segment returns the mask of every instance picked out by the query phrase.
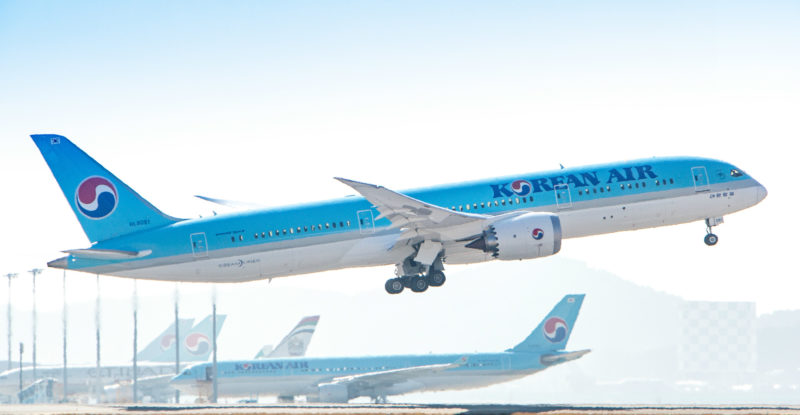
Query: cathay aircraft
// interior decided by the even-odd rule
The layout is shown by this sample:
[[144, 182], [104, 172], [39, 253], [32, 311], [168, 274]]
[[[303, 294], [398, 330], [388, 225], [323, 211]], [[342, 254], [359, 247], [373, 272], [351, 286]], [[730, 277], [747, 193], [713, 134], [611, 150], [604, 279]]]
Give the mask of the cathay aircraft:
[[[290, 358], [219, 362], [217, 372], [218, 394], [236, 396], [250, 395], [307, 396], [310, 401], [343, 402], [366, 395], [379, 402], [385, 401], [386, 396], [404, 394], [413, 392], [476, 388], [522, 378], [557, 364], [577, 359], [590, 351], [564, 352], [585, 295], [566, 295], [524, 341], [502, 353], [488, 353], [325, 358]], [[208, 395], [213, 384], [213, 369], [209, 363], [191, 365], [170, 382], [173, 386], [186, 392], [199, 395]]]
[[174, 281], [239, 282], [354, 267], [395, 265], [395, 276], [384, 284], [387, 291], [396, 295], [406, 287], [417, 293], [445, 283], [444, 264], [462, 264], [496, 260], [517, 260], [544, 257], [559, 252], [563, 239], [699, 221], [706, 222], [705, 244], [714, 245], [718, 239], [711, 228], [723, 222], [723, 216], [756, 205], [768, 195], [765, 187], [738, 167], [723, 161], [694, 157], [654, 158], [540, 172], [398, 192], [376, 185], [338, 178], [363, 196], [292, 206], [250, 210], [197, 219], [179, 219], [164, 214], [63, 136], [56, 135], [32, 135], [92, 246], [66, 250], [68, 256], [49, 262], [51, 267], [125, 277]]

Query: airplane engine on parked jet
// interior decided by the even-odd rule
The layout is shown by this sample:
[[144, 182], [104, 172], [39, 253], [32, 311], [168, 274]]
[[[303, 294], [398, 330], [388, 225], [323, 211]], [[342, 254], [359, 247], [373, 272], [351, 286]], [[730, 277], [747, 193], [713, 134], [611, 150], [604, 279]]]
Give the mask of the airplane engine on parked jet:
[[501, 220], [492, 224], [481, 237], [469, 243], [466, 247], [482, 250], [487, 253], [491, 253], [495, 259], [506, 260], [513, 260], [530, 259], [552, 255], [559, 252], [562, 238], [561, 225], [558, 216], [550, 213], [526, 213], [512, 218]]
[[336, 403], [347, 403], [350, 398], [347, 384], [335, 383], [319, 384], [319, 402]]

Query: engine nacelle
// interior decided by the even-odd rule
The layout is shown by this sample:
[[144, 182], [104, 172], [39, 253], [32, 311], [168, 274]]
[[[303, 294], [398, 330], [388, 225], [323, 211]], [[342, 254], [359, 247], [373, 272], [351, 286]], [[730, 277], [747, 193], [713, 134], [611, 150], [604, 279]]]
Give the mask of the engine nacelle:
[[327, 383], [319, 385], [319, 402], [336, 403], [346, 403], [350, 400], [349, 391], [347, 385], [338, 383]]
[[513, 260], [530, 259], [553, 255], [560, 251], [562, 236], [560, 221], [557, 215], [546, 213], [528, 213], [495, 222], [488, 228], [480, 238], [466, 245], [468, 248], [479, 249], [491, 254], [494, 258], [502, 260]]

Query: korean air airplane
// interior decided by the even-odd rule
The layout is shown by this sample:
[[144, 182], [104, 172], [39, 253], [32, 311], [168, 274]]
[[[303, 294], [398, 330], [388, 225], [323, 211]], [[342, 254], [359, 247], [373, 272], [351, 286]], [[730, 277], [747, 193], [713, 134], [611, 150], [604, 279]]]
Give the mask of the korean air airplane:
[[723, 161], [693, 157], [654, 158], [541, 172], [397, 192], [375, 185], [338, 178], [364, 197], [350, 197], [302, 205], [244, 211], [198, 219], [179, 219], [164, 214], [63, 136], [56, 135], [32, 136], [90, 241], [91, 247], [65, 250], [68, 256], [49, 262], [51, 267], [124, 277], [175, 281], [238, 282], [355, 267], [395, 265], [395, 275], [384, 284], [390, 294], [400, 293], [406, 287], [418, 293], [445, 283], [444, 264], [462, 264], [496, 260], [517, 260], [543, 257], [559, 253], [563, 239], [699, 221], [705, 221], [707, 245], [715, 245], [718, 239], [711, 228], [722, 223], [723, 216], [757, 204], [767, 196], [766, 188], [738, 167]]
[[[253, 395], [306, 396], [310, 401], [331, 402], [343, 402], [366, 395], [378, 402], [385, 402], [386, 396], [404, 394], [413, 392], [476, 388], [522, 378], [552, 366], [582, 357], [590, 350], [564, 352], [585, 295], [566, 295], [552, 310], [527, 338], [514, 347], [500, 353], [494, 353], [323, 358], [290, 358], [219, 362], [217, 382], [219, 394], [233, 396]], [[171, 380], [173, 386], [188, 393], [208, 396], [213, 382], [213, 369], [209, 363], [191, 365]]]

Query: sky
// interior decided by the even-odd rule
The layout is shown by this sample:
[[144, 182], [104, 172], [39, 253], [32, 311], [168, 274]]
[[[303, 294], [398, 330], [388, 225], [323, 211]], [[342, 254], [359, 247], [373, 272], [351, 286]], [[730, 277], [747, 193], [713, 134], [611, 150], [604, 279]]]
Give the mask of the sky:
[[[657, 156], [686, 155], [718, 158], [735, 164], [766, 186], [770, 195], [758, 206], [726, 217], [715, 248], [703, 245], [704, 223], [566, 240], [558, 257], [578, 261], [636, 283], [691, 300], [756, 301], [758, 314], [800, 306], [794, 244], [798, 226], [792, 215], [800, 199], [794, 191], [795, 143], [800, 136], [800, 6], [797, 2], [691, 1], [663, 2], [604, 1], [272, 2], [38, 2], [0, 0], [0, 191], [4, 195], [0, 220], [0, 273], [21, 273], [12, 288], [13, 304], [22, 311], [32, 307], [29, 270], [61, 256], [60, 250], [85, 247], [89, 244], [29, 135], [39, 133], [64, 134], [161, 210], [176, 217], [198, 217], [220, 209], [192, 197], [197, 194], [274, 206], [329, 199], [353, 193], [333, 178], [339, 176], [383, 185], [397, 190], [557, 168]], [[270, 289], [315, 289], [337, 296], [370, 292], [383, 297], [383, 282], [393, 274], [392, 266], [331, 272], [272, 281]], [[37, 288], [37, 303], [42, 312], [61, 310], [61, 271], [46, 269]], [[95, 276], [70, 272], [67, 293], [70, 303], [91, 303], [96, 295]], [[213, 287], [202, 285], [181, 286], [181, 305], [200, 318], [209, 305]], [[106, 301], [131, 301], [133, 282], [104, 276], [100, 286]], [[139, 299], [168, 298], [175, 284], [139, 282]], [[267, 282], [218, 287], [229, 295]], [[559, 299], [558, 275], [541, 283]], [[469, 266], [450, 266], [447, 273], [450, 281]], [[439, 296], [429, 307], [447, 307], [447, 298]], [[282, 326], [290, 327], [300, 316], [291, 315]], [[526, 264], [535, 274], [537, 259]], [[148, 330], [161, 331], [160, 320]]]

